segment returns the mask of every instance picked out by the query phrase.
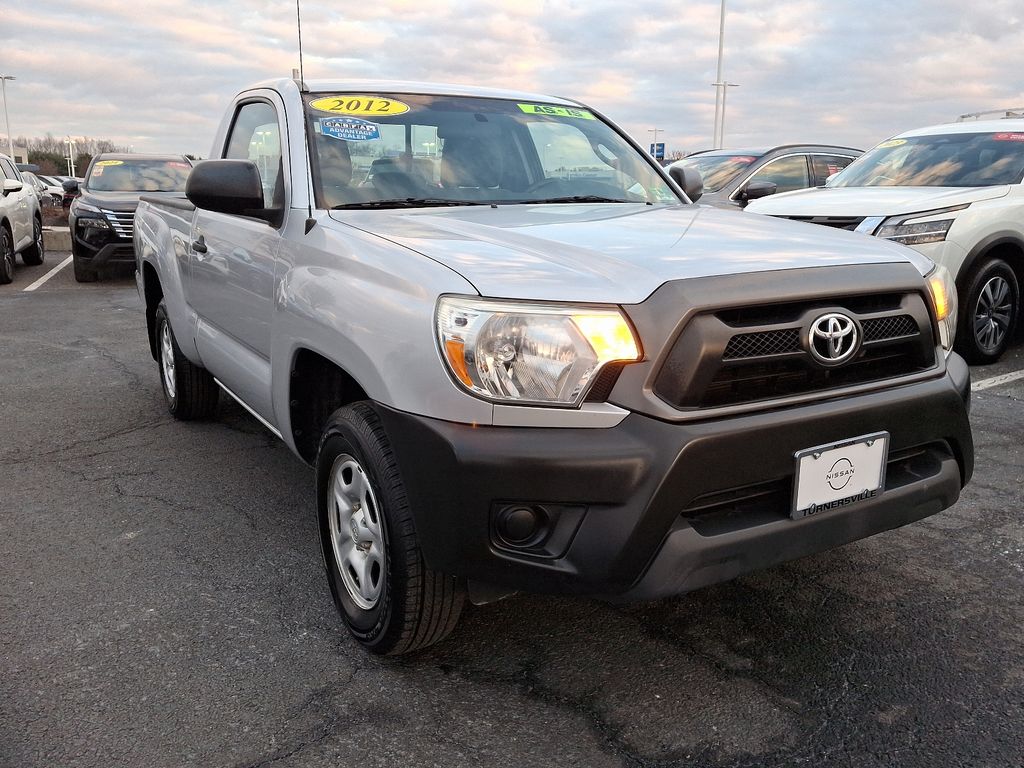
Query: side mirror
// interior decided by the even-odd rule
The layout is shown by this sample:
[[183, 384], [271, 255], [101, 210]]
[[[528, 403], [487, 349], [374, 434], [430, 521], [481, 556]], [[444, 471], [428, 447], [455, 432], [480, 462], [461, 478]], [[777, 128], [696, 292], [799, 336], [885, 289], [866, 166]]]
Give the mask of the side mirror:
[[65, 181], [60, 184], [66, 193], [73, 194], [79, 194], [79, 184], [78, 180], [74, 179], [70, 179]]
[[187, 198], [199, 208], [231, 215], [241, 215], [267, 219], [269, 213], [264, 207], [263, 187], [257, 165], [247, 160], [219, 159], [198, 162], [192, 169], [187, 180], [185, 192]]
[[839, 172], [838, 171], [831, 174], [826, 177], [824, 184], [825, 187], [829, 186], [834, 179], [838, 176]]
[[692, 202], [696, 202], [703, 194], [703, 183], [701, 175], [696, 169], [688, 166], [673, 165], [669, 170], [669, 174], [683, 190]]
[[21, 181], [10, 179], [4, 179], [2, 190], [4, 196], [10, 193], [20, 191], [24, 186]]
[[737, 198], [743, 201], [749, 201], [761, 198], [775, 194], [777, 190], [777, 183], [766, 181], [752, 181], [739, 191]]

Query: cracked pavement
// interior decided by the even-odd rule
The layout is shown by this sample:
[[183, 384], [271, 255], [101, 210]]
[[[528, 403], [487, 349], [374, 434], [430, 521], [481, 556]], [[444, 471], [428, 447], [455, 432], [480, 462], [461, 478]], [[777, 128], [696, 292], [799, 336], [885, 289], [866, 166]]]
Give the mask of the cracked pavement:
[[[216, 421], [181, 424], [168, 417], [145, 338], [142, 308], [130, 277], [77, 286], [66, 269], [33, 295], [16, 291], [33, 274], [21, 267], [17, 284], [0, 288], [0, 558], [0, 767], [33, 766], [627, 766], [893, 766], [1001, 768], [1024, 765], [1024, 447], [1024, 379], [975, 394], [972, 414], [977, 450], [976, 476], [956, 507], [912, 526], [672, 600], [626, 606], [527, 595], [468, 611], [451, 639], [419, 655], [397, 660], [368, 657], [344, 633], [323, 578], [313, 509], [312, 472], [237, 405], [223, 401]], [[1020, 344], [1000, 365], [973, 371], [977, 379], [1024, 368]]]

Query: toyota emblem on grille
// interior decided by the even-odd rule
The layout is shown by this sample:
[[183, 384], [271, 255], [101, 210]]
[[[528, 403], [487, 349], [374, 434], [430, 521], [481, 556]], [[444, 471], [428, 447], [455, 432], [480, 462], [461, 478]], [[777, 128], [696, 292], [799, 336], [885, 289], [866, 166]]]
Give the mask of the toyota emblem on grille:
[[857, 325], [852, 318], [842, 313], [829, 313], [816, 318], [811, 324], [808, 336], [808, 348], [813, 357], [821, 364], [827, 366], [835, 366], [850, 360], [860, 347], [860, 336]]

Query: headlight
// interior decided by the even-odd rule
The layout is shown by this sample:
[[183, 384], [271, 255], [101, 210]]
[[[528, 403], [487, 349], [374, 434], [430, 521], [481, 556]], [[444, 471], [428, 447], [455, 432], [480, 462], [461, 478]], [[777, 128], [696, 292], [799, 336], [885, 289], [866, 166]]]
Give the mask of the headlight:
[[456, 297], [442, 297], [437, 306], [436, 327], [442, 356], [455, 380], [470, 392], [491, 400], [524, 404], [578, 406], [598, 373], [609, 362], [640, 360], [640, 350], [631, 328], [620, 311], [612, 308], [507, 302]]
[[941, 345], [947, 353], [951, 351], [955, 337], [957, 322], [957, 307], [958, 299], [954, 280], [946, 267], [939, 265], [928, 275], [927, 280], [933, 307], [939, 328]]
[[77, 197], [72, 203], [72, 211], [77, 215], [81, 213], [97, 214], [101, 214], [102, 212], [99, 208], [89, 204], [81, 202]]
[[109, 224], [105, 219], [90, 217], [92, 216], [79, 216], [76, 220], [78, 226], [82, 228], [86, 228], [109, 229]]
[[919, 221], [919, 219], [959, 211], [967, 208], [970, 204], [964, 204], [947, 208], [919, 213], [908, 216], [895, 217], [885, 221], [875, 234], [876, 236], [910, 246], [944, 241], [955, 218], [949, 218], [926, 221]]

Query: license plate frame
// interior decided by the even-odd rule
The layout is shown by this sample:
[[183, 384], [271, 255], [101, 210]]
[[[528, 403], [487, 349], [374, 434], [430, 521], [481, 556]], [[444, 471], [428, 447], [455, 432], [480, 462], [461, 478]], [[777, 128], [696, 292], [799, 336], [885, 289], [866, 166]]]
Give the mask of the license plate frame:
[[789, 516], [795, 520], [853, 504], [878, 496], [884, 489], [890, 435], [886, 430], [800, 450], [794, 453], [795, 476]]

